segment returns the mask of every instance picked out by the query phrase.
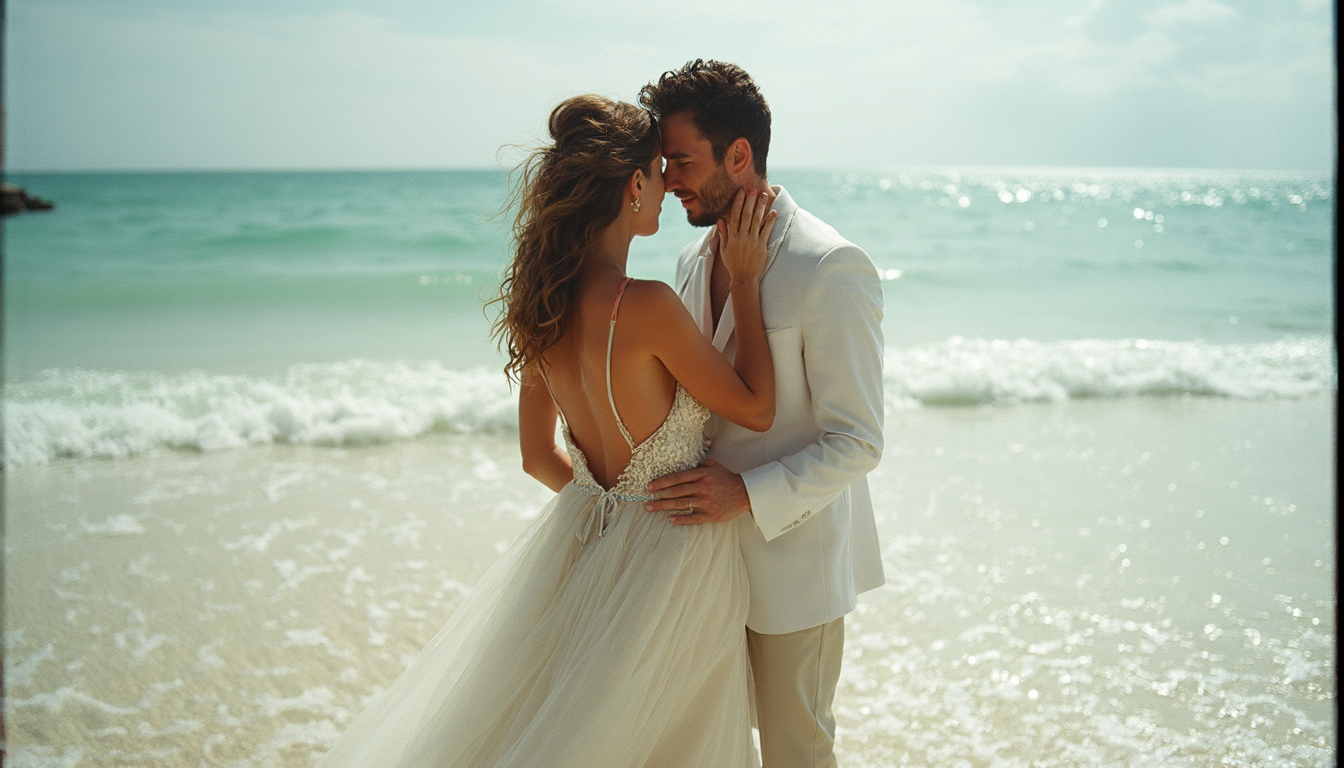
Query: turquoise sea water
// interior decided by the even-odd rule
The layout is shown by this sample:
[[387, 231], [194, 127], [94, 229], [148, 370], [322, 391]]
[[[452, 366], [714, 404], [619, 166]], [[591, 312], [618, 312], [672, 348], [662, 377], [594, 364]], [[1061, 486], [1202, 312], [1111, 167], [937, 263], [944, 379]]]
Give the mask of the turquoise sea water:
[[[856, 174], [781, 172], [775, 177], [803, 205], [869, 251], [881, 269], [901, 271], [889, 291], [887, 332], [893, 345], [940, 340], [954, 335], [1041, 340], [1142, 337], [1178, 340], [1255, 341], [1330, 333], [1332, 182], [1325, 176], [1260, 173], [1031, 170]], [[422, 307], [433, 313], [476, 306], [481, 288], [491, 285], [507, 256], [506, 220], [487, 220], [504, 199], [505, 175], [498, 172], [417, 173], [250, 173], [46, 175], [13, 179], [57, 200], [58, 210], [7, 221], [5, 275], [14, 333], [10, 378], [21, 378], [45, 364], [86, 365], [88, 361], [26, 351], [24, 321], [38, 314], [95, 315], [114, 324], [163, 310], [300, 312], [332, 321], [342, 314]], [[695, 235], [669, 197], [659, 236], [638, 240], [632, 270], [653, 277], [669, 277], [676, 251]], [[176, 363], [218, 369], [204, 348]], [[296, 353], [318, 341], [289, 330]]]
[[[401, 439], [436, 430], [511, 429], [511, 409], [483, 308], [508, 257], [507, 218], [491, 218], [506, 197], [506, 174], [494, 171], [451, 172], [56, 174], [15, 176], [12, 180], [56, 201], [56, 211], [9, 218], [5, 224], [5, 367], [10, 405], [7, 461], [44, 461], [55, 456], [122, 455], [158, 445], [203, 446], [348, 438], [345, 428], [328, 422], [354, 408], [348, 439]], [[888, 398], [895, 404], [976, 404], [1140, 395], [1299, 396], [1334, 390], [1332, 180], [1321, 174], [1160, 170], [964, 169], [861, 174], [792, 171], [775, 175], [799, 203], [869, 251], [885, 279]], [[657, 236], [635, 240], [630, 271], [639, 276], [670, 280], [678, 250], [697, 235], [670, 197]], [[222, 438], [192, 436], [216, 422], [226, 424]], [[164, 416], [155, 424], [129, 415], [148, 407]], [[311, 419], [275, 416], [300, 407]]]

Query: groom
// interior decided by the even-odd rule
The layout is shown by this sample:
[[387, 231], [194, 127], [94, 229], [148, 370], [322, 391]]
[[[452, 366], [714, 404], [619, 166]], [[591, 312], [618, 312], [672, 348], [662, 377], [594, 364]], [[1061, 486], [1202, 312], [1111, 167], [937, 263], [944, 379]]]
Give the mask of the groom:
[[[706, 428], [713, 445], [702, 467], [663, 477], [649, 486], [660, 498], [645, 505], [650, 512], [694, 509], [694, 513], [670, 518], [678, 525], [737, 520], [750, 584], [748, 634], [764, 768], [835, 767], [832, 705], [843, 653], [844, 615], [855, 607], [858, 594], [885, 582], [866, 475], [878, 464], [883, 446], [882, 291], [877, 271], [866, 253], [797, 205], [785, 190], [766, 181], [766, 160], [770, 138], [770, 109], [748, 74], [736, 65], [698, 59], [642, 88], [640, 102], [658, 117], [662, 133], [666, 190], [678, 196], [692, 225], [713, 228], [726, 215], [739, 188], [777, 195], [772, 208], [779, 214], [771, 234], [761, 288], [763, 313], [775, 369], [777, 404], [773, 428], [760, 435], [714, 416]], [[735, 350], [729, 280], [711, 230], [681, 251], [674, 285], [705, 335], [731, 358]]]

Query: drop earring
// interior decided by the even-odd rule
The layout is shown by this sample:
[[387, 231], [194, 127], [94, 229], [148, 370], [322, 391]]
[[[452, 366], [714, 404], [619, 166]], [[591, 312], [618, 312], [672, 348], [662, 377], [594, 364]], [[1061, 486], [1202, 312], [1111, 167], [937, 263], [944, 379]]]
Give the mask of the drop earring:
[[639, 213], [642, 204], [640, 198], [636, 198], [632, 201], [631, 206], [634, 212]]

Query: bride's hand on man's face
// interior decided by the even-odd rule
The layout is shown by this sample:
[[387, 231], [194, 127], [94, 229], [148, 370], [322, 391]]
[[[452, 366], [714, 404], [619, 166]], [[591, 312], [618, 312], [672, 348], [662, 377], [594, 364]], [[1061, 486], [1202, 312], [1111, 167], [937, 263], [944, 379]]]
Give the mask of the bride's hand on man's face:
[[775, 199], [774, 195], [759, 193], [755, 190], [738, 190], [727, 218], [716, 223], [716, 230], [720, 254], [733, 282], [758, 279], [764, 269], [768, 239], [778, 213], [770, 209]]

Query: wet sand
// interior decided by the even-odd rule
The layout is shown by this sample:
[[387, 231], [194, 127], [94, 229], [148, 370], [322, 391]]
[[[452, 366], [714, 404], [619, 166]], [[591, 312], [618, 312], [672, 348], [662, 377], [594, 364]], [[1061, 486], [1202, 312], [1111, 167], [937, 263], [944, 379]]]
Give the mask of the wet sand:
[[[888, 417], [888, 451], [872, 478], [889, 584], [866, 595], [847, 623], [846, 665], [837, 700], [842, 765], [1333, 765], [1335, 752], [1333, 398], [1251, 402], [1195, 398], [1092, 401], [999, 408], [931, 408], [895, 411]], [[6, 472], [6, 722], [14, 765], [142, 765], [309, 766], [369, 697], [394, 677], [451, 613], [461, 597], [538, 512], [550, 494], [520, 471], [512, 437], [442, 436], [361, 448], [263, 447], [206, 453], [164, 452], [117, 460], [66, 460]]]

